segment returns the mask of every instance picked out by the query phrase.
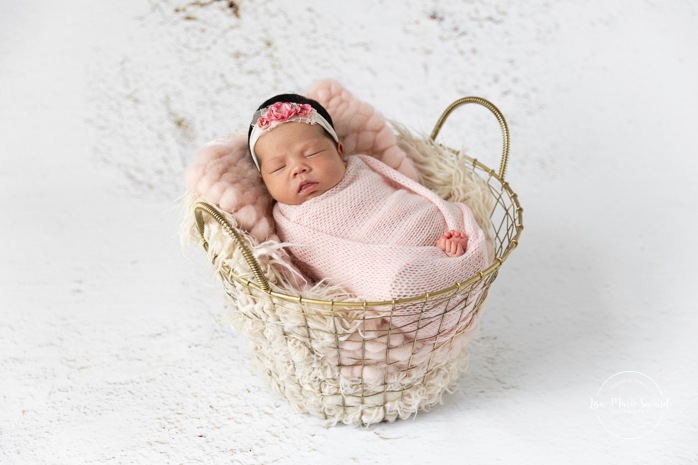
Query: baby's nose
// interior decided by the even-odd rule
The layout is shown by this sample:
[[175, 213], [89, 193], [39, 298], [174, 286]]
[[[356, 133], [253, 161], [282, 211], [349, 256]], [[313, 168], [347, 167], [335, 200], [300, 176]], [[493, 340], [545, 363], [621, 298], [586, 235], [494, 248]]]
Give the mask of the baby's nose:
[[308, 168], [306, 164], [302, 162], [296, 162], [293, 167], [293, 173], [296, 174], [303, 173], [308, 171]]

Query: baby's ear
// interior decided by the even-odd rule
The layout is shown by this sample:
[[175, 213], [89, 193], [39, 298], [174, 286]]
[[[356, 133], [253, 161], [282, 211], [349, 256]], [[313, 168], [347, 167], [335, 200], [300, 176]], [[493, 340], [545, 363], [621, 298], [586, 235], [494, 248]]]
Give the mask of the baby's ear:
[[344, 148], [342, 143], [340, 141], [337, 146], [337, 150], [341, 157], [342, 156], [344, 155]]

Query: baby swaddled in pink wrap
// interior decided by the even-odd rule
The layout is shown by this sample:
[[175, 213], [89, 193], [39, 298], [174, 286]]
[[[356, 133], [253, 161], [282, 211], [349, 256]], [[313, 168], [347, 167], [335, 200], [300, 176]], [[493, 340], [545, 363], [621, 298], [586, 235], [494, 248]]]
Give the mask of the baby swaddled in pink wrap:
[[[286, 243], [299, 268], [312, 280], [325, 280], [369, 301], [381, 301], [416, 296], [442, 289], [469, 278], [490, 265], [484, 236], [470, 211], [464, 204], [447, 202], [417, 182], [369, 156], [355, 155], [344, 158], [343, 149], [328, 113], [319, 103], [296, 94], [282, 94], [264, 102], [255, 114], [248, 135], [250, 152], [268, 190], [276, 202], [273, 213], [279, 237]], [[414, 310], [393, 316], [393, 325], [407, 331], [414, 331], [419, 325], [419, 339], [458, 329], [460, 315], [455, 313], [434, 321]]]

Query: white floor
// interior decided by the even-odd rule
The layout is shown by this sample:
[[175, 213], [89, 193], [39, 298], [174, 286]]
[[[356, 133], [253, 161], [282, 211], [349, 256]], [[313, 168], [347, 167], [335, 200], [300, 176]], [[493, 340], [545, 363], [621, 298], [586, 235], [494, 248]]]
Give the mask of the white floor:
[[[0, 464], [165, 463], [330, 463], [345, 464], [466, 463], [648, 463], [686, 464], [698, 462], [698, 341], [695, 194], [698, 57], [698, 8], [690, 2], [568, 2], [462, 1], [351, 2], [342, 7], [324, 2], [236, 2], [236, 12], [225, 2], [61, 2], [8, 0], [0, 4], [0, 311]], [[182, 173], [198, 144], [244, 126], [254, 106], [273, 92], [301, 90], [326, 75], [337, 78], [387, 115], [426, 132], [444, 107], [460, 96], [473, 94], [492, 99], [506, 115], [512, 130], [512, 153], [507, 176], [524, 207], [525, 230], [519, 247], [506, 263], [491, 292], [484, 320], [459, 389], [440, 408], [411, 420], [360, 429], [344, 426], [327, 429], [315, 418], [296, 413], [270, 392], [250, 364], [246, 340], [228, 328], [221, 292], [199, 250], [182, 253], [177, 236], [179, 216], [174, 199], [183, 191]], [[651, 412], [662, 419], [634, 439], [622, 438], [591, 405], [608, 377], [631, 370], [652, 379], [668, 404]], [[443, 137], [447, 144], [467, 146], [492, 166], [498, 165], [497, 125], [485, 110], [461, 111]]]

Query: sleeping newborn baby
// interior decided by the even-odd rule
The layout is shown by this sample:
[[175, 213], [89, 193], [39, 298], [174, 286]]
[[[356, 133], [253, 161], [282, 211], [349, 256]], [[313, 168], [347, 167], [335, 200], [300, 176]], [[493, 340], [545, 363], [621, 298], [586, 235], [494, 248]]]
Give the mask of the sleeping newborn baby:
[[[248, 134], [250, 153], [275, 204], [273, 214], [279, 237], [284, 241], [300, 270], [313, 281], [325, 280], [369, 301], [381, 301], [415, 296], [442, 289], [469, 278], [489, 266], [484, 234], [465, 204], [447, 202], [420, 184], [372, 157], [360, 154], [345, 157], [343, 147], [334, 129], [331, 117], [317, 101], [295, 94], [282, 94], [265, 101], [255, 113]], [[419, 308], [392, 319], [395, 325], [414, 332], [418, 326], [420, 338], [429, 338], [459, 324], [460, 313], [442, 317], [442, 313], [418, 317]]]

